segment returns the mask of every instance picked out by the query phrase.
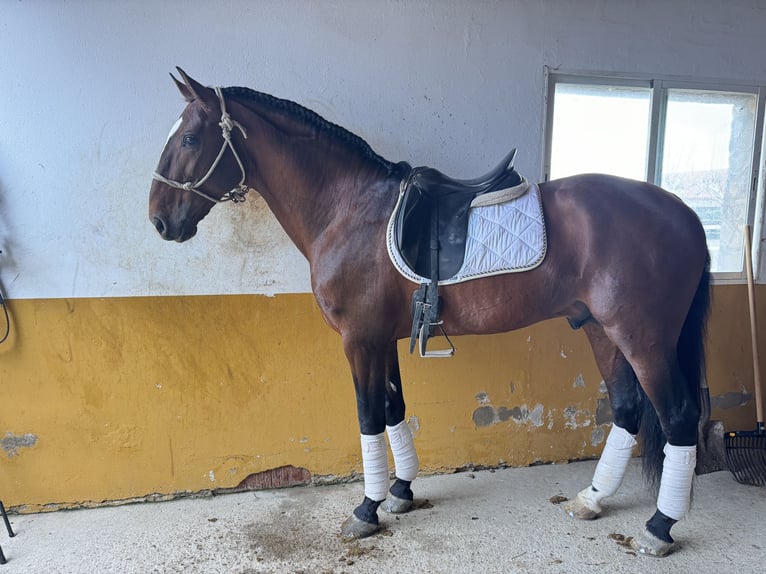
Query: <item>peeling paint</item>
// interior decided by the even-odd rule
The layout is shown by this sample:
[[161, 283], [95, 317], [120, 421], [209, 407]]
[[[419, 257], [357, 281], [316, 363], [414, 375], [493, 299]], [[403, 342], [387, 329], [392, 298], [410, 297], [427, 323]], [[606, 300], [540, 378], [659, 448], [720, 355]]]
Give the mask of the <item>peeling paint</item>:
[[208, 474], [208, 477], [211, 482], [215, 482], [215, 474], [213, 470], [210, 470]]
[[518, 422], [521, 422], [527, 418], [528, 414], [525, 407], [523, 411], [520, 407], [516, 407], [509, 409], [506, 407], [500, 407], [496, 409], [497, 415], [500, 421], [505, 421], [512, 418]]
[[529, 416], [529, 421], [536, 427], [542, 426], [543, 422], [543, 413], [544, 409], [543, 405], [538, 403], [531, 412]]
[[2, 448], [5, 452], [7, 457], [10, 458], [18, 455], [19, 449], [28, 448], [35, 446], [38, 440], [37, 435], [29, 433], [22, 435], [15, 435], [11, 432], [7, 432], [5, 437], [0, 442]]
[[485, 392], [480, 392], [475, 395], [476, 399], [480, 405], [489, 404], [490, 400], [488, 394]]
[[587, 410], [578, 410], [573, 406], [569, 406], [564, 411], [565, 427], [571, 429], [577, 429], [586, 427], [591, 425], [590, 412]]
[[603, 394], [607, 394], [608, 392], [606, 384], [604, 380], [602, 380], [599, 385], [599, 393]]
[[595, 428], [591, 433], [591, 446], [597, 446], [603, 443], [605, 438], [605, 432], [603, 428]]
[[488, 426], [500, 421], [496, 419], [495, 409], [490, 405], [485, 405], [474, 410], [472, 417], [474, 424], [478, 427]]
[[478, 427], [488, 426], [504, 422], [511, 419], [518, 424], [531, 424], [536, 427], [543, 426], [544, 405], [538, 404], [530, 411], [527, 405], [523, 405], [510, 408], [503, 406], [497, 408], [490, 405], [485, 405], [478, 408], [474, 411], [472, 417], [474, 424]]
[[410, 429], [414, 436], [416, 436], [420, 429], [419, 419], [417, 416], [413, 415], [407, 419], [407, 423]]
[[573, 386], [573, 388], [585, 388], [585, 382], [582, 374], [578, 374], [574, 381]]
[[753, 395], [744, 391], [738, 392], [729, 392], [724, 394], [712, 396], [711, 399], [711, 407], [721, 409], [729, 409], [741, 407], [749, 403], [753, 400]]
[[[233, 489], [221, 489], [221, 492], [234, 491], [234, 492], [260, 490], [291, 487], [310, 484], [312, 481], [312, 473], [307, 469], [303, 467], [296, 467], [291, 465], [287, 465], [276, 468], [255, 473], [249, 475], [243, 480]], [[328, 481], [327, 484], [337, 481]]]

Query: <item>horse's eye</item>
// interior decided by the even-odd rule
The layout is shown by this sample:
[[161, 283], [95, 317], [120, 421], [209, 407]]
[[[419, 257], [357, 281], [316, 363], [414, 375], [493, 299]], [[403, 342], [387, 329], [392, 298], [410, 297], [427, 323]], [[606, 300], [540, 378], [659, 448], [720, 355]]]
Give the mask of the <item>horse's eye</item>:
[[183, 136], [182, 141], [182, 145], [188, 147], [195, 146], [198, 142], [198, 140], [196, 136], [188, 134], [187, 134]]

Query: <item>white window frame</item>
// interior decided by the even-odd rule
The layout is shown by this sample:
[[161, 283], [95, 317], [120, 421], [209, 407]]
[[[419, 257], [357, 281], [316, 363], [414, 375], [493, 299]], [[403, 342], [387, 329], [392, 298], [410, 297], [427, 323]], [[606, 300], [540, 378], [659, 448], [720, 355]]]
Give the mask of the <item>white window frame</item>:
[[[645, 176], [647, 182], [658, 184], [661, 177], [662, 143], [668, 90], [675, 89], [733, 92], [756, 95], [757, 99], [752, 162], [751, 185], [746, 223], [753, 228], [754, 245], [753, 262], [757, 277], [762, 254], [760, 248], [764, 224], [766, 173], [762, 152], [766, 135], [764, 128], [764, 118], [766, 107], [766, 86], [753, 82], [738, 82], [693, 78], [651, 75], [607, 73], [580, 71], [563, 72], [545, 66], [545, 109], [543, 131], [543, 159], [542, 172], [544, 181], [550, 179], [555, 88], [558, 83], [589, 85], [636, 87], [651, 89], [650, 127]], [[717, 284], [740, 283], [746, 279], [744, 264], [739, 272], [713, 272], [713, 282]]]

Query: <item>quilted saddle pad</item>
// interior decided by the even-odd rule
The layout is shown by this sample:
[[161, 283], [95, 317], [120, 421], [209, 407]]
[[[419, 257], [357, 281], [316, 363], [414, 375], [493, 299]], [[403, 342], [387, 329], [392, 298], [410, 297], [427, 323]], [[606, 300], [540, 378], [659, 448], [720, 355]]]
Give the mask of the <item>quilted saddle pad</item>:
[[[544, 218], [539, 189], [536, 184], [532, 184], [526, 193], [515, 199], [490, 205], [476, 205], [470, 209], [465, 257], [462, 267], [452, 278], [438, 282], [441, 286], [494, 275], [527, 271], [535, 268], [541, 264], [546, 254], [547, 246]], [[393, 216], [387, 228], [387, 246], [390, 259], [399, 272], [408, 279], [417, 283], [430, 283], [430, 279], [417, 274], [406, 264], [396, 248], [394, 237]]]

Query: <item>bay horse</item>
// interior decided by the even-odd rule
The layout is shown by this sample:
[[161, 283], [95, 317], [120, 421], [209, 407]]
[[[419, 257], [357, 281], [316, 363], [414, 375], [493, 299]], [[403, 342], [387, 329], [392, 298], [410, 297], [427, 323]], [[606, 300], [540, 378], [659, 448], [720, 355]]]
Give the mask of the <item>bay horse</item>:
[[[587, 520], [599, 516], [602, 500], [617, 491], [640, 432], [645, 473], [654, 479], [658, 507], [632, 545], [639, 552], [662, 557], [675, 547], [670, 528], [688, 512], [701, 409], [700, 388], [704, 370], [704, 338], [710, 298], [709, 253], [699, 218], [677, 197], [651, 184], [591, 173], [540, 183], [538, 189], [547, 227], [547, 254], [538, 266], [526, 272], [498, 275], [442, 286], [440, 293], [442, 327], [450, 334], [490, 334], [518, 329], [549, 318], [562, 317], [585, 332], [608, 390], [614, 421], [591, 483], [566, 507], [569, 515]], [[310, 265], [311, 287], [325, 322], [340, 334], [355, 386], [364, 475], [364, 498], [340, 528], [345, 537], [366, 537], [379, 530], [378, 507], [393, 513], [409, 511], [413, 501], [412, 482], [418, 473], [418, 459], [406, 420], [396, 342], [410, 335], [413, 283], [394, 268], [387, 252], [386, 229], [403, 180], [413, 169], [405, 162], [393, 163], [376, 154], [364, 140], [296, 103], [242, 87], [212, 88], [203, 86], [178, 68], [181, 80], [172, 77], [187, 104], [165, 143], [149, 194], [149, 218], [163, 239], [182, 242], [194, 237], [198, 224], [217, 202], [241, 202], [249, 190], [257, 191]], [[389, 489], [386, 436], [393, 454], [396, 478]]]

